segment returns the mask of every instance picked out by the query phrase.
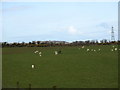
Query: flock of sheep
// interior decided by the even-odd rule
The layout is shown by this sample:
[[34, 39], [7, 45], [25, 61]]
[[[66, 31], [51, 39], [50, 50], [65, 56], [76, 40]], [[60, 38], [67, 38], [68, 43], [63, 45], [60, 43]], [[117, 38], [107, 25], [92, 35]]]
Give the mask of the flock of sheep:
[[[39, 54], [39, 56], [42, 56], [42, 52], [37, 50], [33, 52], [36, 54]], [[57, 50], [59, 51], [54, 51], [55, 56], [56, 55], [61, 54], [61, 50]], [[32, 64], [32, 68], [35, 68], [35, 66], [36, 65]]]
[[[96, 51], [98, 50], [92, 49], [88, 49], [87, 47], [86, 51], [88, 52], [89, 51]], [[86, 47], [84, 46], [80, 47], [83, 49]], [[99, 47], [98, 51], [102, 50], [100, 49]], [[80, 51], [80, 48], [79, 49]]]
[[[39, 56], [42, 56], [42, 52], [37, 50], [33, 52], [36, 54], [39, 54]], [[57, 51], [54, 51], [55, 56], [56, 55], [61, 54], [61, 50]]]
[[40, 55], [38, 56], [42, 56], [42, 52], [39, 52], [37, 49], [34, 53], [36, 54], [37, 53]]
[[[100, 48], [96, 50], [97, 49], [91, 49], [87, 48], [86, 51], [89, 52], [87, 51], [92, 51], [96, 52], [97, 51], [101, 51], [101, 49]], [[42, 52], [37, 50], [33, 52], [36, 54], [39, 54], [39, 56], [42, 56]], [[115, 51], [120, 50], [120, 49], [116, 48], [118, 47], [113, 46], [112, 47], [111, 51]], [[59, 51], [54, 51], [55, 56], [56, 55], [61, 54], [61, 50], [57, 50]], [[80, 47], [82, 48], [77, 48], [80, 50], [81, 49], [85, 49], [85, 46]], [[35, 65], [33, 63], [32, 68], [35, 68]]]
[[[98, 51], [102, 51], [101, 50], [100, 48], [96, 50], [94, 49], [88, 49], [87, 47], [86, 51], [88, 52], [89, 51], [96, 51], [94, 52]], [[116, 48], [118, 47], [113, 46], [112, 47], [111, 51], [115, 51], [120, 50], [120, 49]], [[83, 46], [80, 48], [78, 48], [80, 51], [81, 48], [83, 49], [86, 47], [84, 46]]]
[[[87, 48], [86, 51], [89, 52], [87, 51], [92, 51], [96, 52], [97, 51], [101, 51], [101, 49], [100, 48], [96, 50], [97, 49], [91, 49]], [[120, 50], [120, 49], [116, 48], [118, 47], [113, 46], [112, 47], [111, 51], [115, 51]], [[37, 50], [33, 53], [37, 54], [38, 52], [39, 56], [42, 56], [42, 52]], [[57, 51], [54, 51], [55, 56], [56, 55], [61, 54], [61, 50]], [[84, 49], [85, 47], [86, 46], [81, 46], [83, 47], [77, 49], [81, 50], [79, 49]]]
[[112, 47], [111, 51], [115, 51], [120, 50], [120, 49], [119, 49], [114, 46], [112, 46], [113, 48]]

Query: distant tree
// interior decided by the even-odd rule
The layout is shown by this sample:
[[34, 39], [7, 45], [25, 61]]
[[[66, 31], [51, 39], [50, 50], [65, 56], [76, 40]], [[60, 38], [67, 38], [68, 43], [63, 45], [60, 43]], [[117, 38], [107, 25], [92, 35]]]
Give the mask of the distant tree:
[[32, 41], [32, 45], [30, 46], [35, 47], [36, 45], [36, 41]]
[[37, 41], [37, 44], [40, 44], [40, 41]]
[[7, 46], [8, 43], [7, 42], [3, 42], [2, 44], [2, 48], [3, 47]]
[[86, 41], [85, 42], [86, 45], [90, 45], [90, 40], [88, 40]]
[[95, 44], [95, 40], [91, 40], [91, 44], [95, 45], [93, 44]]
[[25, 42], [23, 42], [21, 43], [22, 47], [25, 46]]
[[24, 42], [20, 43], [15, 42], [11, 43], [5, 42], [0, 43], [2, 46], [3, 47], [33, 47], [37, 46], [42, 47], [47, 47], [52, 46], [50, 47], [55, 46], [53, 47], [58, 46], [72, 46], [87, 45], [100, 45], [98, 44], [106, 45], [115, 44], [113, 45], [118, 44], [120, 45], [120, 40], [116, 41], [108, 41], [107, 39], [103, 39], [102, 41], [101, 39], [99, 43], [98, 40], [93, 40], [89, 41], [91, 40], [81, 41], [73, 41], [75, 42], [65, 44], [65, 42], [61, 42], [57, 41], [58, 42], [53, 41], [52, 43], [52, 41], [48, 42], [50, 41], [45, 41], [41, 43], [41, 41], [34, 41], [27, 43]]
[[32, 44], [36, 44], [36, 42], [34, 41], [32, 41]]

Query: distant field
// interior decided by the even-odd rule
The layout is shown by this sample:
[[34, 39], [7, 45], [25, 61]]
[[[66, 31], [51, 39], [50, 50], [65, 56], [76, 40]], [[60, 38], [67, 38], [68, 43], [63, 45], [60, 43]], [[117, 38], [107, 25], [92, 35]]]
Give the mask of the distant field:
[[[3, 74], [3, 84], [3, 88], [16, 88], [16, 82], [19, 81], [20, 83], [20, 87], [23, 88], [28, 88], [28, 84], [32, 84], [32, 88], [51, 88], [52, 86], [56, 86], [59, 88], [117, 88], [118, 86], [118, 51], [111, 51], [112, 47], [112, 45], [107, 45], [103, 46], [101, 45], [99, 46], [86, 46], [82, 50], [81, 46], [77, 47], [39, 47], [9, 48], [3, 48], [3, 55], [2, 62], [3, 68], [2, 66]], [[59, 49], [63, 50], [62, 51], [62, 54], [56, 55], [54, 55], [54, 51]], [[36, 54], [33, 52], [37, 50], [42, 52], [42, 56], [40, 58], [39, 54]], [[86, 51], [87, 48], [91, 49], [95, 49], [96, 51]], [[35, 69], [32, 69], [30, 65], [35, 64]], [[98, 51], [99, 47], [102, 51]]]

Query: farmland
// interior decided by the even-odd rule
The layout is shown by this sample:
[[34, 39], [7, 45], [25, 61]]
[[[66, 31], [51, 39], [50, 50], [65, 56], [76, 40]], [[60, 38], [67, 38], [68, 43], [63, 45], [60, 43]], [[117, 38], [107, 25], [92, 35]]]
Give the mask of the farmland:
[[[92, 45], [90, 46], [86, 46], [82, 50], [81, 46], [75, 46], [67, 47], [69, 46], [59, 47], [23, 47], [7, 48], [3, 48], [2, 57], [2, 73], [3, 77], [2, 78], [2, 82], [3, 88], [16, 88], [16, 82], [20, 81], [19, 82], [21, 88], [28, 88], [28, 84], [31, 84], [32, 89], [33, 88], [51, 88], [52, 86], [56, 86], [59, 88], [117, 88], [118, 86], [118, 51], [111, 51], [112, 47], [112, 45]], [[62, 52], [62, 54], [54, 55], [54, 51], [60, 49]], [[33, 52], [37, 50], [42, 52], [42, 56], [39, 56], [39, 54]], [[86, 51], [89, 47], [90, 50], [93, 49], [97, 51]], [[33, 65], [34, 63], [35, 67], [33, 70], [31, 67], [32, 63]], [[99, 47], [102, 50], [98, 51]]]

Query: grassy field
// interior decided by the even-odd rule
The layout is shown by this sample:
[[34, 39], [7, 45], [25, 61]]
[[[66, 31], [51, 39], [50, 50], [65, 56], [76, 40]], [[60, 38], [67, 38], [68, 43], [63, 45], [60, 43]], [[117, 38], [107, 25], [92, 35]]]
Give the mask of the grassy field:
[[[59, 88], [117, 88], [118, 86], [118, 51], [111, 51], [112, 45], [108, 45], [102, 46], [103, 45], [99, 46], [87, 46], [83, 49], [82, 50], [80, 46], [78, 47], [39, 47], [9, 48], [3, 48], [3, 55], [2, 62], [3, 68], [2, 66], [3, 74], [2, 73], [3, 77], [2, 76], [3, 82], [3, 88], [16, 88], [16, 82], [19, 81], [20, 83], [20, 87], [23, 88], [28, 88], [28, 84], [32, 84], [32, 88], [50, 88], [55, 85]], [[54, 51], [58, 49], [62, 49], [62, 54], [56, 55], [54, 55]], [[95, 50], [101, 49], [101, 51], [95, 51], [97, 52], [91, 51], [87, 52], [86, 50], [87, 48], [92, 49], [97, 49]], [[36, 54], [33, 52], [37, 50], [42, 52], [42, 56], [40, 58], [39, 54]], [[33, 70], [31, 67], [32, 64], [35, 64], [35, 68]]]

